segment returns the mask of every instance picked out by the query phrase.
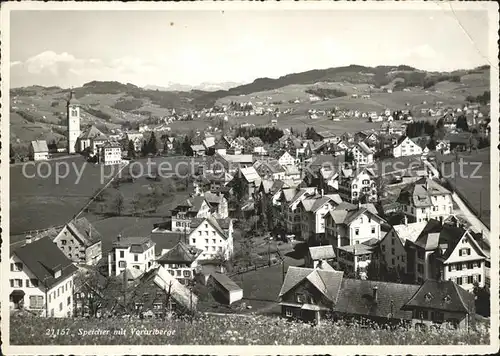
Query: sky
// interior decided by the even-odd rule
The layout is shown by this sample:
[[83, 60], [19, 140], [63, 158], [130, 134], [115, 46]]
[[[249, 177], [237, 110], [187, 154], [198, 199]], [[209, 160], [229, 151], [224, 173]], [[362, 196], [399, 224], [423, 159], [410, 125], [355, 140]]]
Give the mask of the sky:
[[11, 11], [10, 49], [11, 87], [34, 85], [76, 87], [93, 80], [110, 80], [142, 86], [149, 85], [167, 86], [171, 83], [197, 85], [204, 82], [217, 83], [230, 82], [247, 83], [261, 77], [276, 77], [297, 72], [355, 64], [371, 66], [407, 64], [420, 69], [442, 71], [473, 68], [488, 63], [488, 19], [486, 11], [414, 11], [372, 11], [295, 11], [34, 11]]

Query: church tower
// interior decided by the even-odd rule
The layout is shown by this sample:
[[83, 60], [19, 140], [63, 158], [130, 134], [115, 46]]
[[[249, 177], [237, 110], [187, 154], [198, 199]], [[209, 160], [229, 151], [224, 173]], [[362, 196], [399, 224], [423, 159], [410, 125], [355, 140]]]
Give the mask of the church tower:
[[76, 152], [76, 147], [77, 141], [80, 135], [80, 108], [78, 100], [76, 99], [73, 91], [71, 91], [70, 96], [67, 102], [67, 110], [68, 132], [68, 153], [72, 154]]

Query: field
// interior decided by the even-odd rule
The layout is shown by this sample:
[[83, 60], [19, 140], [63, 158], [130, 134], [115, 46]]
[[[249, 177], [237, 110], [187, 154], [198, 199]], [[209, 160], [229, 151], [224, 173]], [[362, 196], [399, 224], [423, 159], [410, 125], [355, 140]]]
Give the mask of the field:
[[[465, 330], [443, 329], [424, 332], [402, 328], [391, 330], [376, 328], [364, 328], [356, 324], [348, 325], [342, 322], [325, 322], [319, 327], [312, 327], [307, 324], [290, 322], [280, 318], [258, 315], [243, 317], [239, 315], [227, 316], [200, 315], [191, 322], [186, 320], [97, 319], [43, 318], [10, 317], [10, 330], [16, 330], [10, 334], [10, 345], [174, 345], [350, 345], [489, 345], [489, 329], [485, 326], [479, 324], [475, 330]], [[96, 329], [108, 331], [109, 335], [85, 335], [80, 331]], [[47, 335], [46, 329], [61, 330], [69, 329], [69, 335]], [[169, 334], [157, 335], [148, 335], [146, 331], [166, 330]], [[114, 330], [124, 330], [126, 335], [115, 335]], [[132, 329], [140, 331], [135, 333]]]
[[[111, 168], [86, 163], [82, 157], [76, 156], [67, 160], [41, 162], [37, 163], [31, 162], [21, 165], [10, 166], [10, 231], [11, 235], [19, 234], [25, 231], [46, 228], [63, 224], [70, 220], [75, 214], [79, 212], [98, 189], [104, 186], [107, 181], [111, 172]], [[64, 178], [67, 166], [69, 169], [68, 176]], [[23, 166], [26, 173], [23, 175]], [[60, 173], [56, 174], [58, 168]]]
[[[491, 187], [491, 173], [490, 147], [475, 152], [458, 154], [458, 158], [454, 154], [443, 156], [438, 156], [437, 159], [438, 166], [444, 176], [448, 176], [447, 180], [451, 186], [466, 202], [469, 207], [487, 227], [491, 228], [491, 201], [490, 197]], [[462, 159], [466, 164], [461, 166], [456, 164]], [[461, 168], [463, 173], [459, 173]], [[479, 167], [476, 172], [477, 165]]]

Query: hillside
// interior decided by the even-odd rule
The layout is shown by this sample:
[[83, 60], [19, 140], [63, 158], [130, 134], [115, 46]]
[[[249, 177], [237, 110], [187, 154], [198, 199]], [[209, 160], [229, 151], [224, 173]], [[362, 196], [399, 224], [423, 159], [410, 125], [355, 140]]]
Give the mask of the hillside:
[[[142, 88], [130, 83], [125, 84], [113, 81], [93, 81], [73, 89], [82, 106], [82, 125], [94, 124], [103, 130], [108, 131], [132, 123], [141, 123], [153, 117], [159, 118], [171, 115], [171, 110], [175, 108], [176, 112], [185, 112], [233, 101], [245, 101], [273, 103], [283, 101], [279, 109], [293, 108], [296, 113], [305, 113], [310, 107], [308, 97], [313, 94], [322, 96], [325, 101], [314, 104], [317, 109], [339, 106], [349, 109], [370, 110], [379, 110], [386, 107], [400, 109], [409, 104], [416, 108], [425, 101], [432, 102], [441, 101], [449, 105], [464, 102], [468, 95], [477, 96], [489, 89], [489, 67], [485, 66], [469, 70], [464, 70], [448, 73], [426, 72], [407, 66], [387, 66], [369, 67], [352, 65], [350, 66], [294, 73], [276, 79], [260, 78], [251, 83], [224, 90], [210, 92], [201, 90], [181, 91], [165, 91]], [[65, 100], [70, 92], [68, 88], [32, 86], [28, 87], [11, 89], [11, 142], [20, 143], [39, 138], [59, 140], [65, 136]], [[370, 94], [370, 99], [351, 98], [352, 94]], [[290, 105], [289, 101], [297, 99], [309, 105]], [[393, 94], [387, 94], [383, 88], [392, 88]], [[207, 127], [208, 122], [200, 126]]]

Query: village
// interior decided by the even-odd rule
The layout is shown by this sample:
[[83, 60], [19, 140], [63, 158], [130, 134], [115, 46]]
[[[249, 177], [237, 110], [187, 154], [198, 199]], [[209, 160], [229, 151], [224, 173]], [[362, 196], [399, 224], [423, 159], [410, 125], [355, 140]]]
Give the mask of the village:
[[[482, 113], [490, 106], [470, 103], [450, 108], [438, 103], [415, 114], [404, 108], [390, 108], [378, 113], [336, 108], [324, 111], [310, 110], [304, 118], [305, 131], [278, 127], [282, 115], [277, 102], [264, 109], [263, 104], [235, 103], [196, 113], [171, 115], [150, 126], [104, 133], [94, 125], [81, 127], [81, 105], [71, 92], [67, 100], [67, 148], [42, 140], [31, 141], [28, 157], [34, 164], [78, 156], [95, 165], [115, 166], [126, 172], [125, 178], [111, 178], [112, 186], [136, 181], [134, 166], [152, 158], [159, 160], [179, 158], [195, 161], [195, 169], [182, 179], [171, 172], [165, 175], [159, 170], [146, 178], [153, 182], [165, 181], [184, 186], [168, 198], [175, 202], [161, 223], [151, 225], [149, 234], [105, 236], [83, 215], [78, 215], [60, 227], [27, 233], [23, 241], [10, 250], [10, 313], [55, 318], [100, 318], [117, 317], [166, 319], [203, 314], [261, 314], [320, 325], [327, 320], [351, 320], [388, 325], [404, 325], [424, 330], [447, 324], [459, 329], [470, 329], [478, 319], [489, 317], [490, 253], [489, 224], [468, 199], [473, 192], [465, 192], [455, 178], [447, 176], [443, 167], [489, 151], [490, 118]], [[357, 120], [380, 124], [377, 129], [338, 133], [314, 125], [317, 116], [326, 116], [333, 120]], [[214, 117], [214, 127], [182, 135], [168, 130], [168, 124], [176, 120], [198, 120], [202, 115]], [[228, 125], [228, 116], [268, 115], [267, 125]], [[133, 203], [137, 217], [158, 205], [152, 192], [148, 201]], [[123, 198], [107, 202], [119, 216], [124, 209]], [[24, 162], [11, 150], [11, 163]], [[485, 182], [471, 176], [465, 177], [479, 185]], [[97, 193], [90, 201], [106, 199]], [[432, 121], [421, 120], [421, 116], [432, 117]], [[322, 100], [311, 95], [310, 102]], [[294, 111], [284, 109], [284, 116]]]

